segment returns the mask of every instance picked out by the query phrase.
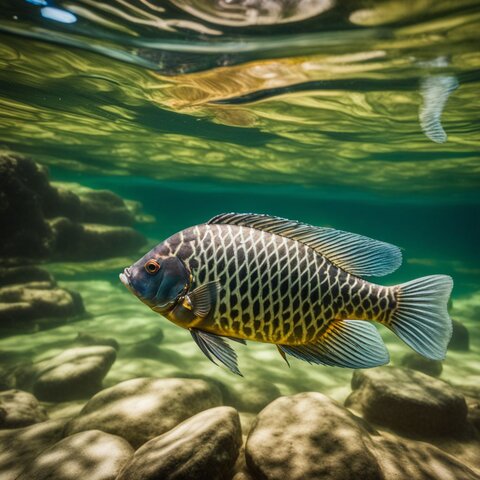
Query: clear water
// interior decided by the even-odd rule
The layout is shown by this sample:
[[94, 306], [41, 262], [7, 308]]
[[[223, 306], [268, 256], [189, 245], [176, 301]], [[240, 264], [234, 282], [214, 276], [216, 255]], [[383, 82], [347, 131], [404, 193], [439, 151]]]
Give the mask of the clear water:
[[[471, 352], [449, 352], [441, 377], [455, 384], [476, 385], [479, 377], [480, 245], [480, 132], [478, 95], [480, 84], [480, 4], [475, 1], [377, 1], [317, 2], [318, 9], [278, 7], [287, 3], [263, 2], [263, 10], [219, 1], [58, 1], [47, 11], [42, 1], [1, 1], [0, 26], [0, 144], [49, 167], [51, 179], [98, 189], [109, 189], [126, 199], [137, 200], [156, 221], [137, 225], [152, 245], [184, 227], [203, 222], [223, 211], [267, 213], [362, 234], [402, 246], [405, 261], [401, 269], [383, 281], [390, 284], [438, 272], [454, 277], [452, 316], [470, 328]], [[107, 386], [138, 376], [210, 375], [228, 384], [239, 381], [204, 358], [188, 334], [145, 308], [118, 282], [118, 273], [139, 256], [133, 251], [131, 257], [90, 262], [49, 263], [48, 267], [62, 285], [80, 292], [91, 318], [33, 334], [10, 336], [0, 340], [0, 349], [18, 355], [37, 361], [64, 350], [79, 331], [116, 338], [123, 345], [141, 341], [161, 327], [165, 334], [158, 358], [123, 358], [121, 353], [104, 381]], [[342, 401], [349, 392], [350, 370], [317, 367], [294, 361], [288, 370], [273, 346], [256, 344], [238, 348], [241, 370], [249, 381], [270, 380], [285, 394], [316, 389]], [[440, 108], [443, 94], [446, 100], [440, 120], [448, 140], [437, 144], [422, 129], [422, 110]], [[394, 365], [408, 349], [388, 332], [383, 331]], [[430, 89], [440, 77], [459, 87], [449, 93]], [[62, 415], [64, 406], [51, 406], [51, 415]], [[438, 139], [439, 125], [431, 136]]]

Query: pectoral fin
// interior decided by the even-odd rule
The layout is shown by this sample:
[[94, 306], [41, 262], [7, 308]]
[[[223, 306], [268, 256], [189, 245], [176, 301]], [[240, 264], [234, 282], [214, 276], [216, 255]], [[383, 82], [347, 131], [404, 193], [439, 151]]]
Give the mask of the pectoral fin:
[[237, 361], [237, 356], [235, 352], [227, 342], [222, 337], [193, 328], [190, 331], [193, 338], [199, 347], [209, 360], [210, 360], [217, 365], [216, 359], [225, 365], [229, 370], [238, 375], [243, 376], [238, 368]]
[[218, 281], [213, 281], [201, 285], [186, 295], [184, 302], [185, 307], [192, 310], [196, 317], [206, 317], [211, 310], [217, 299], [220, 289], [220, 285]]
[[276, 345], [278, 350], [278, 351], [288, 366], [289, 368], [290, 366], [288, 359], [287, 359], [285, 351], [278, 345]]

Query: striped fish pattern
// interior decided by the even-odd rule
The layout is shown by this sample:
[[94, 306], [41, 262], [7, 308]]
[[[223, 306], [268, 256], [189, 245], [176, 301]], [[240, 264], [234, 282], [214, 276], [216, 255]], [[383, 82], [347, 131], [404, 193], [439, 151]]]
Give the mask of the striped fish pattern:
[[[236, 373], [240, 373], [236, 364], [236, 355], [225, 339], [257, 341], [276, 344], [284, 359], [286, 354], [314, 363], [354, 368], [375, 366], [388, 362], [388, 353], [375, 327], [367, 321], [375, 321], [390, 328], [415, 349], [430, 358], [442, 357], [452, 328], [445, 308], [451, 288], [451, 278], [443, 276], [432, 276], [402, 285], [388, 287], [365, 281], [360, 275], [384, 275], [396, 269], [401, 264], [401, 254], [397, 247], [358, 235], [327, 228], [320, 228], [279, 218], [253, 214], [222, 214], [203, 224], [188, 228], [167, 239], [137, 262], [140, 270], [152, 259], [159, 266], [175, 258], [185, 269], [185, 283], [181, 292], [166, 307], [146, 304], [178, 325], [189, 329], [198, 345], [211, 360], [223, 363]], [[412, 314], [435, 320], [418, 331], [418, 321], [411, 320]], [[136, 293], [132, 273], [128, 271], [129, 277], [121, 280]], [[424, 312], [425, 301], [433, 295], [432, 312]], [[407, 318], [412, 328], [404, 327]]]

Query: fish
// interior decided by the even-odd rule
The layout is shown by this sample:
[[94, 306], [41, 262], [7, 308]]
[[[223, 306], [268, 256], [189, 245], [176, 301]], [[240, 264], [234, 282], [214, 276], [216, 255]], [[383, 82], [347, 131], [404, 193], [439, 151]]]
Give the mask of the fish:
[[287, 355], [313, 364], [351, 368], [371, 368], [389, 363], [389, 354], [375, 323], [387, 327], [416, 352], [427, 358], [437, 360], [443, 359], [452, 333], [452, 322], [447, 311], [447, 305], [453, 286], [453, 279], [446, 275], [431, 275], [393, 286], [383, 286], [367, 281], [361, 277], [388, 275], [402, 264], [402, 254], [399, 247], [357, 234], [326, 227], [319, 227], [270, 215], [247, 213], [226, 213], [215, 216], [205, 223], [186, 228], [163, 241], [119, 275], [121, 282], [147, 306], [178, 326], [189, 330], [195, 342], [210, 361], [224, 365], [232, 372], [241, 376], [236, 354], [229, 340], [244, 344], [248, 341], [274, 344], [285, 361], [289, 364]]

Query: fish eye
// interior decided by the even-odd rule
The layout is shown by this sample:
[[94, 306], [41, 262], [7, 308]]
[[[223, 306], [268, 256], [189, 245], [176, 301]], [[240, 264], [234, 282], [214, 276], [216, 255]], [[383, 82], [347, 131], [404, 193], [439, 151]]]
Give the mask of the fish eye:
[[156, 260], [150, 260], [146, 262], [144, 266], [145, 270], [150, 274], [155, 274], [160, 268], [160, 266]]

